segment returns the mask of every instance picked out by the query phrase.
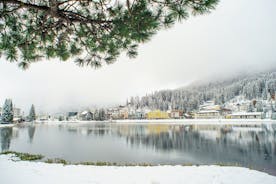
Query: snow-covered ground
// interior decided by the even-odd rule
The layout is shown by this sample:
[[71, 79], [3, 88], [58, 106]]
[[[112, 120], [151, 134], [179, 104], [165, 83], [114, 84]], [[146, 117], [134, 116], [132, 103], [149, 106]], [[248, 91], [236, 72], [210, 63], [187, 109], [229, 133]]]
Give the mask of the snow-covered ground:
[[174, 166], [134, 167], [99, 166], [92, 166], [70, 165], [64, 166], [60, 164], [48, 164], [40, 162], [16, 161], [12, 161], [10, 155], [0, 155], [0, 183], [5, 184], [55, 184], [131, 184], [137, 183], [138, 184], [276, 184], [276, 177], [257, 171], [239, 167], [202, 166]]

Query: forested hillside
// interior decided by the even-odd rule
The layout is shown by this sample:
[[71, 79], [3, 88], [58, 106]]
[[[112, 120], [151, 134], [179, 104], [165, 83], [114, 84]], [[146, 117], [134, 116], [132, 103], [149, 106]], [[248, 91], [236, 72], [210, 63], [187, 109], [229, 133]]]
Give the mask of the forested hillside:
[[262, 99], [266, 100], [275, 97], [276, 85], [276, 70], [270, 72], [266, 72], [242, 76], [222, 81], [204, 83], [202, 84], [196, 84], [196, 83], [186, 87], [173, 90], [165, 90], [157, 91], [152, 94], [141, 97], [131, 97], [129, 101], [128, 100], [128, 105], [133, 106], [136, 108], [143, 108], [147, 107], [151, 109], [156, 109], [167, 110], [171, 107], [173, 109], [181, 109], [187, 111], [198, 109], [198, 106], [204, 102], [210, 100], [214, 100], [216, 104], [222, 105], [226, 102], [237, 96], [244, 96], [244, 98], [249, 100], [256, 99]]

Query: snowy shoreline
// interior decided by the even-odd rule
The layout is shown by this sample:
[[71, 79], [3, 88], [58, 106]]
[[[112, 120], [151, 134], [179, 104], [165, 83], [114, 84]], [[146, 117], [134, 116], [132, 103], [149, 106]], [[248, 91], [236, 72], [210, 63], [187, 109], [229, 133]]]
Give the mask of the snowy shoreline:
[[196, 124], [217, 125], [221, 125], [219, 124], [226, 125], [246, 125], [267, 124], [276, 124], [276, 120], [266, 119], [165, 119], [151, 120], [143, 119], [141, 120], [124, 119], [120, 120], [100, 121], [48, 121], [36, 121], [36, 123], [58, 124], [64, 124], [68, 123], [73, 124], [80, 123], [84, 124], [89, 123], [108, 123], [125, 124], [129, 123], [134, 124], [178, 124], [189, 125]]
[[82, 124], [97, 123], [104, 123], [125, 124], [160, 124], [181, 125], [259, 125], [276, 125], [276, 120], [266, 119], [167, 119], [149, 120], [145, 119], [139, 120], [126, 119], [122, 119], [122, 120], [91, 121], [81, 121], [77, 120], [73, 121], [40, 121], [38, 120], [34, 122], [28, 122], [12, 124], [0, 124], [0, 128], [3, 127], [12, 127], [18, 125], [42, 124], [53, 125], [67, 125], [65, 124], [72, 125]]
[[0, 128], [3, 127], [12, 127], [18, 124], [0, 124]]
[[181, 184], [201, 184], [210, 183], [217, 184], [221, 183], [228, 184], [257, 184], [261, 183], [266, 184], [272, 184], [276, 183], [276, 177], [263, 172], [248, 169], [240, 167], [204, 166], [154, 166], [150, 167], [134, 166], [125, 166], [121, 167], [113, 166], [93, 166], [75, 165], [49, 164], [41, 162], [19, 161], [11, 161], [11, 155], [0, 155], [0, 184], [15, 184], [19, 183], [38, 184], [36, 183], [45, 184], [54, 183], [61, 184], [71, 184], [98, 183], [96, 184], [113, 183], [123, 184], [132, 183], [155, 184]]
[[158, 123], [181, 124], [185, 124], [189, 125], [194, 124], [210, 124], [214, 125], [221, 124], [231, 124], [235, 125], [240, 124], [254, 124], [258, 123], [263, 124], [276, 124], [276, 120], [260, 119], [165, 119], [163, 120], [114, 120], [114, 123], [153, 123]]

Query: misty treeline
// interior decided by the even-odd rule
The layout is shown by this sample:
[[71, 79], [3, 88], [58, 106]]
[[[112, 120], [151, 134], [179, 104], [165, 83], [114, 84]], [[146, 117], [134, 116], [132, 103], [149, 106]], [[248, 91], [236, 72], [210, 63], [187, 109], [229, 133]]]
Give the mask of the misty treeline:
[[242, 96], [246, 99], [251, 100], [255, 99], [258, 100], [270, 100], [271, 98], [275, 98], [276, 84], [276, 72], [275, 71], [271, 72], [268, 72], [251, 75], [241, 76], [234, 78], [218, 82], [212, 82], [200, 84], [194, 84], [187, 87], [177, 89], [173, 90], [165, 90], [157, 91], [151, 94], [141, 97], [132, 97], [127, 100], [127, 104], [135, 108], [145, 108], [166, 110], [170, 109], [178, 109], [188, 111], [190, 111], [198, 109], [199, 105], [207, 101], [213, 100], [216, 104], [220, 105], [224, 105], [228, 101], [232, 99], [237, 96]]

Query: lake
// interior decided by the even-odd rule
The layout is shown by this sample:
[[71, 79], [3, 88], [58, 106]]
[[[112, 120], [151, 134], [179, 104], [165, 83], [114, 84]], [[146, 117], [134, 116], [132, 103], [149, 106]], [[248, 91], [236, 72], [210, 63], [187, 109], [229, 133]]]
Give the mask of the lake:
[[44, 123], [39, 124], [23, 124], [12, 127], [4, 127], [0, 128], [0, 139], [1, 151], [9, 150], [37, 154], [41, 154], [49, 158], [61, 158], [73, 162], [81, 162], [88, 161], [93, 162], [100, 161], [122, 163], [120, 164], [129, 163], [174, 164], [228, 164], [233, 165], [237, 164], [242, 166], [259, 170], [276, 175], [276, 126], [272, 125], [268, 126], [260, 124], [243, 126], [233, 125], [191, 125], [163, 123], [162, 124], [116, 123], [62, 123], [58, 124]]

